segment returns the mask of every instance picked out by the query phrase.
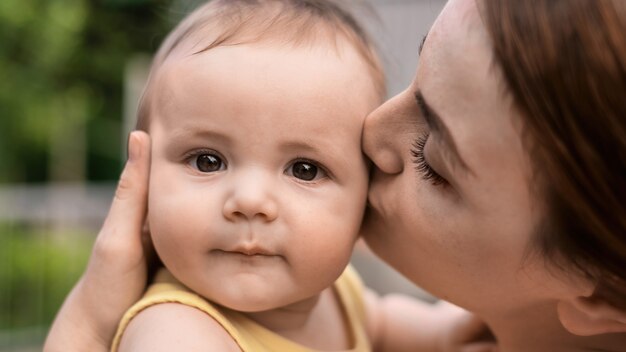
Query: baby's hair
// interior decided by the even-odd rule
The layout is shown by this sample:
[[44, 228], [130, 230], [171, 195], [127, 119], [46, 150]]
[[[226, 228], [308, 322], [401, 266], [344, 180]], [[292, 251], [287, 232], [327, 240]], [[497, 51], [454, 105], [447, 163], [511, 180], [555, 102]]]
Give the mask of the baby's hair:
[[212, 0], [202, 5], [182, 20], [166, 38], [155, 55], [147, 84], [139, 104], [137, 125], [137, 129], [147, 131], [149, 127], [151, 79], [162, 64], [184, 43], [191, 46], [191, 54], [198, 54], [219, 46], [263, 42], [289, 44], [295, 47], [306, 46], [314, 46], [322, 44], [337, 46], [339, 40], [346, 40], [355, 47], [367, 64], [380, 99], [384, 98], [386, 91], [384, 73], [371, 40], [353, 16], [332, 0]]

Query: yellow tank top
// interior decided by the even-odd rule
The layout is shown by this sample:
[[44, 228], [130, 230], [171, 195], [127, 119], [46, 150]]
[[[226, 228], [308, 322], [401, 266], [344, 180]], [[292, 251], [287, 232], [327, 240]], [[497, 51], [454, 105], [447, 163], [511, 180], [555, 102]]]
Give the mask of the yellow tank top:
[[[199, 309], [213, 318], [227, 331], [243, 352], [310, 352], [317, 351], [298, 344], [279, 335], [258, 324], [240, 313], [217, 306], [191, 291], [180, 283], [167, 270], [161, 270], [157, 274], [153, 283], [149, 287], [144, 296], [126, 312], [120, 323], [111, 348], [111, 352], [117, 352], [121, 337], [131, 320], [142, 310], [154, 305], [162, 303], [179, 303]], [[348, 324], [348, 331], [354, 346], [348, 352], [362, 352], [371, 351], [371, 347], [367, 338], [365, 327], [365, 309], [362, 295], [363, 291], [362, 283], [357, 273], [352, 267], [348, 266], [344, 272], [334, 284], [334, 288], [343, 310], [344, 319]]]

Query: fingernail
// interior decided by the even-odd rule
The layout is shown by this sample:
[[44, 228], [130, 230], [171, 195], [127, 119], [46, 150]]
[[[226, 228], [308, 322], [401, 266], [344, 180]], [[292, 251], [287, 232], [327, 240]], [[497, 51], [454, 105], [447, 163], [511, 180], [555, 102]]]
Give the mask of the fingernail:
[[134, 131], [129, 134], [128, 143], [128, 161], [131, 162], [136, 161], [140, 156], [141, 152], [137, 134], [135, 131]]

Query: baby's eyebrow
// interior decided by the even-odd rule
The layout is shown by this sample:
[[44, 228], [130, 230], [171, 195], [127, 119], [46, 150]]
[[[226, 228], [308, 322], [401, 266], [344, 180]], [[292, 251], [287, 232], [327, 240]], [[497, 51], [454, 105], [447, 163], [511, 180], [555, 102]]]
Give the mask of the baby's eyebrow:
[[299, 141], [292, 141], [286, 142], [281, 145], [281, 148], [285, 150], [291, 150], [306, 151], [310, 152], [317, 153], [321, 152], [319, 148], [318, 148], [313, 144], [298, 140]]
[[198, 128], [186, 127], [182, 127], [180, 128], [174, 128], [171, 133], [170, 138], [171, 141], [181, 141], [183, 142], [193, 140], [211, 140], [218, 141], [226, 145], [230, 144], [231, 138], [224, 134], [216, 131]]

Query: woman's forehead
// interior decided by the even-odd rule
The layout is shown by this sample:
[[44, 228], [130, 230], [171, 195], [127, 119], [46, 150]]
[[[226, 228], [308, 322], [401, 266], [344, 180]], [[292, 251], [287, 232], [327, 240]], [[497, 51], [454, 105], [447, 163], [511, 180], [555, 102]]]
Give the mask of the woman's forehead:
[[434, 23], [428, 35], [429, 39], [438, 43], [439, 49], [461, 51], [465, 50], [472, 47], [481, 47], [486, 48], [490, 47], [489, 42], [489, 36], [480, 13], [476, 0], [451, 0], [446, 5], [439, 16]]
[[[457, 105], [467, 104], [475, 108], [486, 107], [490, 104], [500, 104], [502, 96], [501, 75], [497, 65], [494, 65], [494, 56], [490, 37], [485, 26], [476, 0], [451, 0], [447, 4], [429, 32], [421, 53], [417, 74], [416, 84], [426, 98], [436, 105], [442, 104], [447, 105], [453, 102]], [[446, 109], [446, 106], [439, 106], [438, 109]], [[449, 102], [446, 97], [452, 98]]]
[[[433, 25], [424, 44], [419, 63], [415, 85], [443, 116], [450, 115], [454, 116], [470, 107], [474, 110], [488, 107], [492, 104], [498, 105], [502, 97], [496, 92], [500, 91], [498, 70], [493, 64], [493, 55], [488, 34], [473, 0], [452, 0], [444, 9], [441, 15]], [[461, 111], [451, 111], [456, 105]]]

